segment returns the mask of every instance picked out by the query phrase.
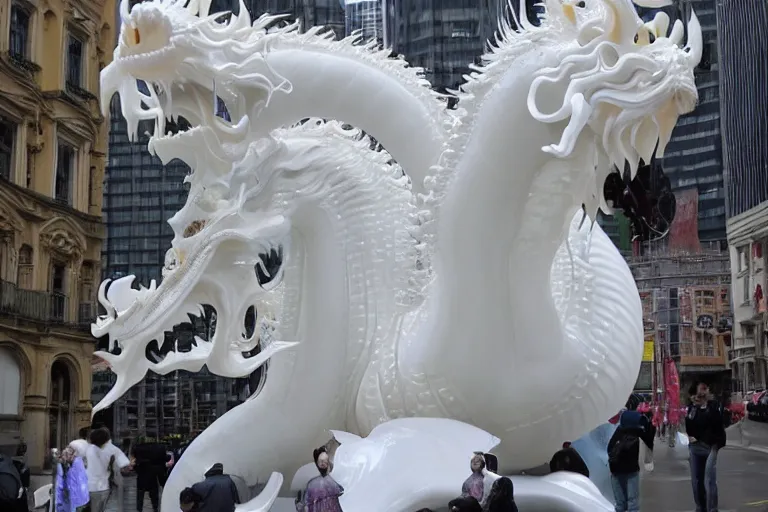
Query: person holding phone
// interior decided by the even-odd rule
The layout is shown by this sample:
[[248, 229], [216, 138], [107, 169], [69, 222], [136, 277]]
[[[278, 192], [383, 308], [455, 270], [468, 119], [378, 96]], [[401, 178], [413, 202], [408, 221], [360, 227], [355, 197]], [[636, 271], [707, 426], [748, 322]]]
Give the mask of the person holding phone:
[[709, 512], [718, 510], [717, 466], [718, 452], [726, 443], [726, 434], [723, 419], [722, 408], [718, 402], [711, 399], [709, 388], [705, 382], [698, 382], [695, 387], [691, 389], [691, 403], [688, 407], [685, 420], [686, 432], [689, 438], [689, 444], [691, 480], [697, 512]]

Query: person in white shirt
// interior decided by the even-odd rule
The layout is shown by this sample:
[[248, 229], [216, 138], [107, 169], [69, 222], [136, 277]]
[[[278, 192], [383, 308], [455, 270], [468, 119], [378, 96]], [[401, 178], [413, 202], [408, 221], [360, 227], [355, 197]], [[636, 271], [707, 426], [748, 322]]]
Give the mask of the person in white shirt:
[[130, 465], [128, 457], [118, 448], [111, 443], [109, 430], [103, 427], [91, 432], [89, 438], [90, 443], [86, 452], [88, 485], [90, 494], [91, 512], [104, 512], [111, 496], [114, 483], [113, 477], [116, 472]]

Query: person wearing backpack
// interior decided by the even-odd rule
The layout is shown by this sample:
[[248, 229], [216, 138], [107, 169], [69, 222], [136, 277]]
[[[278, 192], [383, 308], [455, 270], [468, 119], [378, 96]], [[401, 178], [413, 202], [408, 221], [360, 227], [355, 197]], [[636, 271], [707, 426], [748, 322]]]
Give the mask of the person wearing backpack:
[[722, 408], [718, 402], [711, 399], [708, 384], [699, 381], [691, 391], [691, 403], [688, 407], [685, 420], [686, 432], [689, 438], [689, 443], [691, 479], [697, 512], [716, 512], [718, 508], [718, 491], [716, 479], [716, 469], [719, 450], [726, 445], [726, 435]]
[[0, 510], [4, 512], [27, 512], [28, 508], [26, 501], [26, 495], [21, 476], [14, 463], [13, 459], [0, 454]]
[[640, 451], [640, 443], [643, 442], [652, 450], [652, 441], [648, 441], [648, 433], [643, 427], [641, 414], [636, 411], [628, 410], [621, 413], [618, 426], [607, 446], [609, 467], [614, 495], [616, 512], [640, 512], [640, 467], [639, 463]]

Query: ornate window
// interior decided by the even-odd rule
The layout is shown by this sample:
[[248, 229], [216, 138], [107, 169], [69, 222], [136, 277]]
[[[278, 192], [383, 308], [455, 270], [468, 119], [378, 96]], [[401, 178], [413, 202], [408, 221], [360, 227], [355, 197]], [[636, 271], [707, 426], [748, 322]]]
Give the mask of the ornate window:
[[33, 289], [33, 250], [30, 246], [25, 244], [19, 249], [17, 276], [17, 284], [18, 288], [28, 290]]
[[67, 56], [67, 75], [66, 80], [68, 86], [74, 86], [78, 88], [82, 87], [84, 71], [84, 52], [85, 46], [83, 41], [70, 33], [68, 37]]
[[60, 142], [58, 146], [54, 196], [56, 201], [71, 205], [72, 203], [72, 192], [76, 165], [75, 150], [72, 146]]
[[16, 128], [15, 124], [5, 119], [0, 118], [0, 177], [9, 181], [12, 174], [12, 168], [14, 148], [14, 143]]
[[21, 371], [17, 359], [8, 349], [0, 347], [0, 416], [7, 415], [17, 415], [20, 413], [19, 408], [19, 400], [21, 388]]
[[67, 307], [66, 282], [66, 276], [67, 268], [65, 263], [58, 261], [51, 262], [50, 281], [50, 316], [52, 320], [59, 321], [64, 321]]
[[21, 60], [29, 60], [30, 56], [29, 45], [30, 13], [19, 4], [14, 3], [11, 8], [9, 40], [9, 52], [12, 57]]
[[63, 449], [72, 439], [71, 413], [73, 402], [73, 396], [72, 376], [66, 363], [60, 360], [56, 360], [51, 367], [51, 383], [49, 395], [49, 448], [56, 448]]
[[86, 262], [81, 266], [80, 277], [80, 287], [78, 319], [79, 323], [86, 324], [93, 322], [96, 317], [96, 307], [93, 301], [94, 281], [94, 264], [91, 262]]

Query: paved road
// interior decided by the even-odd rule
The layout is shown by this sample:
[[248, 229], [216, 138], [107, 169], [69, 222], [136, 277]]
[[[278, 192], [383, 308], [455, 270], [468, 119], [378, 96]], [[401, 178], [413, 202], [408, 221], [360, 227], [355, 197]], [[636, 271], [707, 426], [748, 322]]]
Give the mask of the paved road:
[[[768, 512], [768, 453], [729, 447], [721, 451], [718, 463], [718, 479], [720, 512]], [[687, 459], [685, 450], [671, 449], [657, 444], [655, 452], [655, 472], [643, 476], [641, 483], [641, 512], [695, 512]]]
[[768, 451], [768, 423], [766, 423], [746, 420], [727, 429], [728, 444], [741, 445], [747, 447], [751, 447], [758, 450]]

